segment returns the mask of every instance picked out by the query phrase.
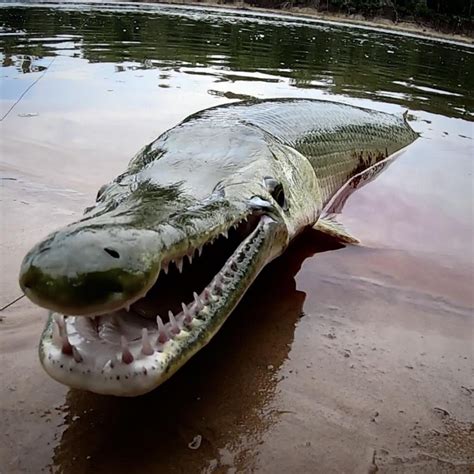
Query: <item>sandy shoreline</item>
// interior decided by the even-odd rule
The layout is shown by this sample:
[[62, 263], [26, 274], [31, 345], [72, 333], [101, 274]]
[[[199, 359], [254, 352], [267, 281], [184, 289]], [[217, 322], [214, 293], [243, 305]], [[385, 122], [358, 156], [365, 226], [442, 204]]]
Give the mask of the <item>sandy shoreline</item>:
[[[470, 288], [464, 272], [443, 269], [439, 262], [402, 252], [365, 247], [338, 249], [336, 244], [311, 231], [298, 240], [285, 255], [264, 272], [216, 338], [166, 384], [150, 394], [134, 399], [105, 397], [66, 388], [49, 379], [38, 364], [36, 348], [44, 320], [44, 312], [25, 299], [5, 310], [0, 335], [4, 382], [1, 392], [3, 426], [0, 451], [7, 473], [50, 471], [68, 473], [101, 472], [207, 472], [257, 472], [261, 473], [302, 472], [470, 472], [473, 460], [470, 451], [474, 433], [469, 408], [474, 390], [470, 381]], [[85, 192], [65, 199], [63, 190], [41, 187], [40, 194], [21, 188], [22, 180], [10, 182], [8, 198], [12, 209], [8, 220], [18, 238], [6, 263], [13, 268], [19, 256], [40, 231], [34, 216], [51, 228], [68, 221], [87, 200], [85, 183], [77, 190]], [[187, 447], [197, 433], [202, 436], [202, 445], [196, 452]], [[19, 218], [23, 202], [28, 203], [28, 212]]]
[[341, 23], [354, 26], [365, 27], [373, 29], [380, 29], [422, 36], [432, 39], [458, 42], [473, 45], [474, 43], [474, 38], [465, 35], [450, 33], [444, 33], [428, 26], [418, 24], [414, 22], [404, 21], [395, 22], [381, 17], [368, 20], [361, 15], [349, 15], [339, 14], [332, 12], [321, 12], [311, 8], [305, 7], [290, 7], [281, 9], [258, 8], [241, 2], [229, 3], [224, 5], [213, 0], [203, 0], [198, 2], [183, 0], [168, 0], [165, 2], [151, 0], [143, 3], [149, 3], [164, 4], [199, 7], [207, 7], [228, 9], [258, 13], [266, 13], [290, 16], [297, 18], [311, 19], [336, 23]]

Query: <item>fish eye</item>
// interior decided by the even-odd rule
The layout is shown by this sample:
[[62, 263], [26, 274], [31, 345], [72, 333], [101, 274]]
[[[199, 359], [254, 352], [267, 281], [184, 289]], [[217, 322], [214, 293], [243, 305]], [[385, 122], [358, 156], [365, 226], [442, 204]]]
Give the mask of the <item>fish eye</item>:
[[264, 180], [266, 186], [271, 195], [276, 202], [283, 210], [287, 210], [287, 204], [284, 189], [281, 183], [271, 177], [265, 177]]
[[286, 202], [284, 190], [282, 185], [279, 183], [272, 193], [271, 193], [273, 198], [274, 198], [278, 205], [284, 209], [286, 209]]

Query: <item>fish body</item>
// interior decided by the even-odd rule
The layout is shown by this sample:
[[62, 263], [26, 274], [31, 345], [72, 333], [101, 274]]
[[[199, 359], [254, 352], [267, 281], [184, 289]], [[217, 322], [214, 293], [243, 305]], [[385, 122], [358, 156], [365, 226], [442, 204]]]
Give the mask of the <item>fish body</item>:
[[[99, 393], [133, 396], [148, 392], [166, 380], [213, 337], [263, 268], [286, 250], [291, 241], [306, 228], [315, 225], [350, 181], [368, 170], [380, 170], [386, 159], [413, 142], [418, 136], [402, 117], [332, 102], [301, 99], [273, 99], [242, 102], [210, 108], [192, 115], [145, 147], [133, 158], [125, 172], [99, 190], [95, 204], [87, 210], [80, 220], [53, 233], [37, 245], [25, 256], [20, 273], [20, 285], [30, 300], [51, 311], [40, 341], [39, 352], [42, 365], [53, 378], [67, 385]], [[208, 274], [208, 280], [198, 284], [193, 275], [195, 267]], [[329, 226], [333, 234], [339, 234], [337, 227]]]

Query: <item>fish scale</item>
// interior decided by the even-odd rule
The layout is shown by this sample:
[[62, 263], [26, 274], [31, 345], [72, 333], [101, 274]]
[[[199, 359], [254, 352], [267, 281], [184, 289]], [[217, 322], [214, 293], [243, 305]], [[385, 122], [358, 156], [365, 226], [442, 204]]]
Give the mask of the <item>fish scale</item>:
[[197, 114], [196, 118], [208, 120], [234, 120], [258, 127], [277, 139], [283, 144], [293, 147], [310, 161], [319, 180], [322, 193], [323, 205], [327, 203], [336, 192], [357, 173], [361, 172], [358, 155], [363, 152], [365, 156], [371, 155], [375, 157], [365, 168], [369, 167], [411, 143], [418, 135], [411, 128], [404, 117], [333, 102], [307, 99], [276, 99], [257, 102], [250, 102], [213, 108]]

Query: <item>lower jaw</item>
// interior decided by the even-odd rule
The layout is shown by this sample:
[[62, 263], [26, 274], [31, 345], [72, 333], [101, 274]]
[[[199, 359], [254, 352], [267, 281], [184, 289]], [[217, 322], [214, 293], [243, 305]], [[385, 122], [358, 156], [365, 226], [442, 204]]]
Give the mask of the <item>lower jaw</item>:
[[[71, 387], [88, 390], [96, 393], [123, 396], [136, 396], [149, 392], [165, 381], [199, 350], [204, 347], [220, 328], [245, 293], [260, 271], [272, 257], [271, 240], [267, 238], [266, 220], [262, 218], [255, 230], [242, 242], [223, 268], [201, 294], [202, 298], [207, 291], [208, 301], [187, 326], [151, 355], [128, 364], [118, 362], [99, 367], [94, 363], [77, 363], [74, 357], [64, 355], [61, 350], [53, 341], [54, 321], [52, 315], [49, 319], [40, 346], [40, 358], [47, 373], [56, 380]], [[228, 265], [238, 261], [238, 272], [227, 281], [220, 282], [222, 288], [216, 292], [216, 280], [226, 274], [225, 270]]]

